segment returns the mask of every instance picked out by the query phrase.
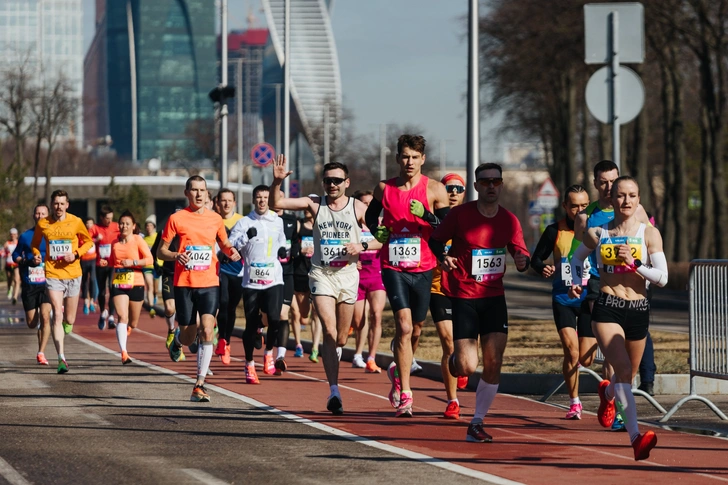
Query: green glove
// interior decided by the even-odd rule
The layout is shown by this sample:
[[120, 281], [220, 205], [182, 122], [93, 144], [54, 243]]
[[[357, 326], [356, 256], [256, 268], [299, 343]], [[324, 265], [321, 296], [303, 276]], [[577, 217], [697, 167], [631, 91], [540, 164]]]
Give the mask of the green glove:
[[387, 242], [388, 238], [389, 238], [390, 232], [385, 226], [378, 226], [372, 234], [374, 238], [378, 241], [383, 244]]
[[411, 200], [410, 205], [410, 210], [411, 214], [421, 218], [423, 217], [426, 211], [426, 210], [423, 204], [418, 200]]

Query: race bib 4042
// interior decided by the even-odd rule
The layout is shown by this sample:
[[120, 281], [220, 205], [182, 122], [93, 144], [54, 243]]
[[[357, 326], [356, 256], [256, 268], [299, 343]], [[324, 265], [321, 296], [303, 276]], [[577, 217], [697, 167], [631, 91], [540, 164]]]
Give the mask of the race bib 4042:
[[346, 266], [349, 262], [349, 257], [345, 246], [350, 240], [338, 239], [321, 239], [321, 257], [322, 265], [333, 267], [341, 267]]
[[408, 236], [394, 235], [389, 238], [389, 262], [393, 266], [405, 269], [416, 268], [420, 266], [421, 258], [421, 237], [409, 235]]
[[275, 267], [274, 263], [250, 263], [250, 274], [249, 278], [251, 284], [265, 285], [273, 283], [275, 277], [274, 273]]
[[56, 261], [61, 260], [68, 254], [72, 253], [72, 244], [71, 240], [49, 240], [49, 259]]
[[201, 271], [209, 269], [212, 263], [213, 250], [211, 246], [188, 246], [185, 248], [189, 258], [187, 265], [187, 269], [198, 271]]
[[494, 280], [502, 278], [505, 272], [506, 252], [506, 248], [498, 248], [496, 249], [473, 249], [471, 254], [472, 258], [471, 273], [478, 282]]

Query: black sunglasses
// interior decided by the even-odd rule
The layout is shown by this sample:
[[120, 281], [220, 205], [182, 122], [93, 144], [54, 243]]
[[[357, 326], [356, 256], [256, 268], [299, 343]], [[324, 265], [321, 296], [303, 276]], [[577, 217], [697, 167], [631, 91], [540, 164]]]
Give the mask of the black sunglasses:
[[454, 193], [460, 194], [464, 192], [465, 191], [465, 187], [460, 185], [446, 185], [446, 192], [451, 193], [456, 192]]
[[477, 183], [484, 187], [486, 187], [491, 184], [495, 187], [500, 186], [503, 182], [503, 178], [500, 177], [496, 178], [478, 178]]
[[332, 184], [337, 186], [344, 182], [346, 180], [345, 178], [331, 177], [327, 177], [323, 178], [323, 184], [328, 185]]

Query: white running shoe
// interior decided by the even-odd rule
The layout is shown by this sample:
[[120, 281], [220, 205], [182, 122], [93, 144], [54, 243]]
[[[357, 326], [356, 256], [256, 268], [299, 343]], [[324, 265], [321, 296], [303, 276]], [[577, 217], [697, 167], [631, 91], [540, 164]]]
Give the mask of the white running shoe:
[[352, 367], [355, 368], [365, 368], [366, 364], [363, 359], [361, 354], [356, 354], [353, 359], [352, 362]]
[[419, 365], [414, 357], [413, 357], [411, 369], [411, 371], [410, 371], [412, 375], [422, 372], [423, 368]]

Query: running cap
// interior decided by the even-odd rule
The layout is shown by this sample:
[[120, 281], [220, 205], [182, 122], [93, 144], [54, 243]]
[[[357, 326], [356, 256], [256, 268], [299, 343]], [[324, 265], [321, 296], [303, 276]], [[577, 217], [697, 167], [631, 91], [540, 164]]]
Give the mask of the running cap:
[[441, 182], [441, 183], [445, 185], [450, 181], [452, 180], [456, 180], [465, 185], [465, 181], [459, 174], [455, 173], [449, 173], [442, 177]]
[[155, 227], [157, 226], [156, 215], [152, 214], [153, 215], [149, 215], [145, 221], [145, 225], [147, 223], [152, 223]]
[[15, 228], [11, 228], [10, 231], [11, 234], [18, 234], [18, 230]]

